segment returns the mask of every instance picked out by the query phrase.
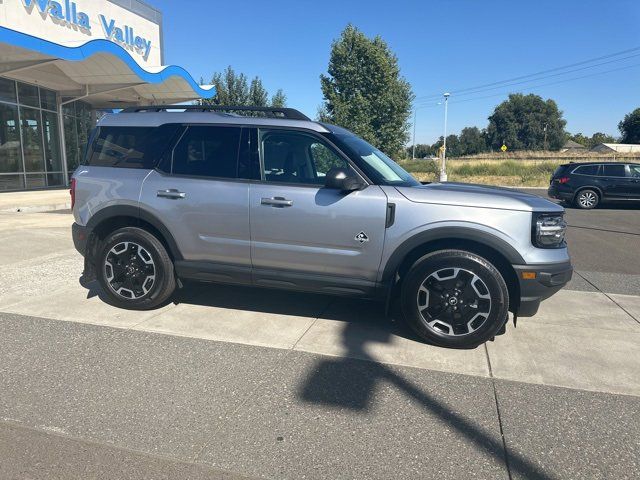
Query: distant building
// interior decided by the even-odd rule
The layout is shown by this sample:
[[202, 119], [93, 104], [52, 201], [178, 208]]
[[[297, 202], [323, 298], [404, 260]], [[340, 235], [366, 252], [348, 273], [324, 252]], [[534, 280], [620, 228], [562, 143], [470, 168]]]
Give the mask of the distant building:
[[595, 146], [591, 149], [592, 152], [607, 153], [640, 153], [640, 144], [629, 144], [607, 143], [602, 143]]
[[567, 140], [567, 141], [563, 146], [561, 150], [561, 152], [585, 152], [588, 148], [579, 143], [572, 140]]

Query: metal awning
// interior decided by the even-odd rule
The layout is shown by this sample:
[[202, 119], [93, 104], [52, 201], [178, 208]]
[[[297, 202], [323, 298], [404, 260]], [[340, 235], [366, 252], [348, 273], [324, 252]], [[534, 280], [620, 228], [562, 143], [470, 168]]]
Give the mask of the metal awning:
[[121, 108], [129, 105], [152, 104], [173, 104], [201, 98], [212, 98], [216, 90], [211, 86], [200, 86], [182, 67], [170, 66], [146, 69], [136, 62], [125, 48], [108, 40], [93, 40], [76, 47], [64, 46], [0, 26], [0, 75], [20, 81], [37, 84], [60, 93], [63, 102], [81, 99], [97, 108]]

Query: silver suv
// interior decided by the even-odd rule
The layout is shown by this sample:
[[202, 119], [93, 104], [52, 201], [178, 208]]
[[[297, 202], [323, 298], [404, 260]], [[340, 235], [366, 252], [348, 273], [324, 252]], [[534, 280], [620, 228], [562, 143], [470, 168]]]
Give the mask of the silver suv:
[[474, 347], [504, 332], [509, 310], [516, 316], [534, 316], [541, 300], [551, 296], [571, 279], [572, 268], [564, 238], [563, 208], [541, 198], [511, 190], [453, 183], [421, 184], [378, 149], [341, 127], [312, 121], [292, 108], [194, 107], [135, 107], [103, 118], [91, 136], [84, 163], [76, 170], [72, 182], [74, 243], [85, 258], [85, 278], [97, 278], [111, 303], [122, 308], [151, 309], [167, 302], [184, 279], [364, 297], [383, 301], [387, 310], [397, 302], [406, 321], [422, 339], [445, 347]]

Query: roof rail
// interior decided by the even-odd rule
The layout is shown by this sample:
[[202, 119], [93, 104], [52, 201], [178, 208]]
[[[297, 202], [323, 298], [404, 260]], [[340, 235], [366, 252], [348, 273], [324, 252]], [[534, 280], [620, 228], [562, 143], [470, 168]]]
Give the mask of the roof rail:
[[203, 105], [155, 105], [153, 106], [143, 106], [129, 107], [122, 110], [122, 113], [159, 112], [174, 110], [181, 111], [210, 112], [233, 112], [237, 111], [256, 112], [261, 112], [270, 117], [281, 118], [295, 120], [302, 120], [311, 121], [308, 117], [294, 108], [239, 106]]

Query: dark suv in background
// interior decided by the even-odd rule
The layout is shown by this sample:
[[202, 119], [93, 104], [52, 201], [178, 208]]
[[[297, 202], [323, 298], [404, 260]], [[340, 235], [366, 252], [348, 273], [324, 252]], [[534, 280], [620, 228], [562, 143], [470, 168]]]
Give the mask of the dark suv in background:
[[559, 166], [552, 176], [548, 193], [550, 197], [558, 199], [582, 209], [592, 209], [602, 202], [615, 201], [640, 201], [640, 164], [632, 163], [603, 163], [591, 162], [589, 163], [570, 163]]

